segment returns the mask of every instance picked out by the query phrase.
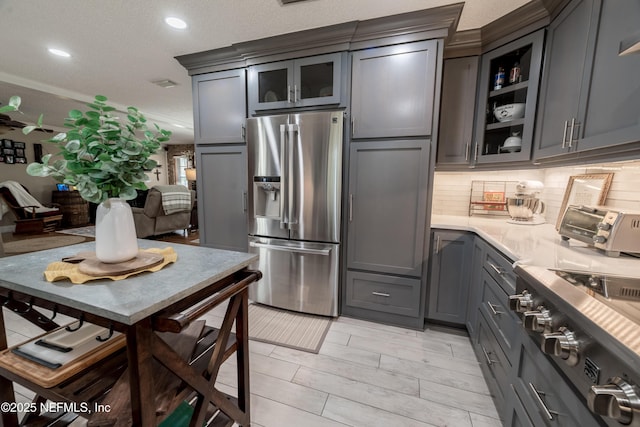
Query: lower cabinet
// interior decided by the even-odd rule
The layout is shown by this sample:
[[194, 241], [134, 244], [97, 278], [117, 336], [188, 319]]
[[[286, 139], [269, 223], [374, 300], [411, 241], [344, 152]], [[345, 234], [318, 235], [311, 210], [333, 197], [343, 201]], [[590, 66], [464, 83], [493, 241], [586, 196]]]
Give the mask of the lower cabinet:
[[343, 276], [342, 303], [342, 314], [359, 318], [419, 329], [424, 327], [427, 262], [425, 247], [428, 243], [427, 214], [428, 173], [431, 142], [426, 139], [409, 140], [379, 140], [352, 142], [350, 148], [349, 171], [346, 216], [346, 271]]
[[583, 427], [595, 427], [600, 426], [582, 400], [564, 380], [561, 375], [541, 351], [538, 344], [526, 335], [522, 330], [523, 338], [521, 342], [520, 360], [514, 373], [513, 384], [516, 394], [515, 398], [521, 402], [534, 426]]
[[[594, 417], [586, 406], [581, 396], [577, 394], [540, 348], [540, 344], [534, 341], [523, 327], [520, 317], [509, 309], [509, 296], [515, 293], [515, 276], [512, 267], [512, 261], [476, 235], [473, 250], [467, 323], [475, 353], [504, 426], [541, 427], [596, 427], [601, 425]], [[470, 312], [476, 315], [474, 320]]]
[[473, 235], [464, 232], [436, 230], [432, 232], [429, 283], [429, 292], [427, 318], [431, 320], [436, 320], [463, 326], [466, 321], [470, 273], [469, 269], [463, 267], [471, 264]]
[[199, 232], [202, 245], [213, 248], [244, 252], [248, 251], [247, 228], [247, 158], [246, 145], [230, 145], [228, 146], [196, 146], [196, 162], [198, 166], [198, 196]]

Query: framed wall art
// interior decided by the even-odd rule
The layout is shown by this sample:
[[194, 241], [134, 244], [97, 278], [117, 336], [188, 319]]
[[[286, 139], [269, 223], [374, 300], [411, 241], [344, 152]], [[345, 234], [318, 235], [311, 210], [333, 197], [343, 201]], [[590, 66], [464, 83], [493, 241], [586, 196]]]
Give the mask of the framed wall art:
[[562, 218], [568, 206], [573, 205], [598, 206], [604, 205], [613, 177], [614, 173], [603, 173], [601, 174], [589, 174], [570, 176], [562, 203], [560, 209], [556, 224], [556, 229], [559, 229]]

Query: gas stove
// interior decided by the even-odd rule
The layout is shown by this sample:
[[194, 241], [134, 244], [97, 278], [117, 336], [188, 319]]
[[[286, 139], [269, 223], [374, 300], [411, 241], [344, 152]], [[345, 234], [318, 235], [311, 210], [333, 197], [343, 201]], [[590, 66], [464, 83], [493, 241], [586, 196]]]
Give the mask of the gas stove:
[[520, 314], [523, 325], [532, 339], [539, 343], [541, 351], [546, 354], [584, 400], [591, 411], [600, 416], [601, 422], [609, 426], [640, 426], [640, 278], [629, 278], [618, 276], [561, 270], [551, 271], [543, 268], [517, 266], [515, 271], [518, 275], [516, 294], [510, 297], [510, 308]]

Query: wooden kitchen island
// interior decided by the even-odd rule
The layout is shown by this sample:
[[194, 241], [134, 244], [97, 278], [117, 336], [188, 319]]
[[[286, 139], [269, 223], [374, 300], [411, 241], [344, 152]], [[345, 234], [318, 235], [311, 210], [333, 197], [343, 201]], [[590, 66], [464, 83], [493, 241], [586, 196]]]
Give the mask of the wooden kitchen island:
[[[49, 332], [57, 327], [55, 314], [60, 313], [122, 333], [127, 344], [105, 358], [88, 362], [74, 375], [58, 384], [42, 387], [41, 378], [30, 378], [21, 371], [0, 365], [0, 402], [14, 402], [13, 380], [37, 393], [34, 407], [48, 400], [90, 409], [80, 415], [89, 419], [89, 425], [113, 425], [156, 426], [177, 408], [184, 409], [186, 399], [195, 405], [190, 426], [201, 425], [204, 418], [216, 413], [221, 414], [221, 425], [250, 425], [247, 286], [262, 277], [260, 272], [246, 270], [256, 255], [185, 245], [139, 240], [140, 249], [172, 247], [177, 254], [177, 261], [156, 272], [146, 272], [118, 281], [106, 279], [74, 284], [67, 280], [49, 282], [42, 276], [48, 264], [84, 251], [93, 251], [93, 242], [4, 258], [0, 267], [0, 304]], [[238, 395], [232, 398], [214, 388], [219, 368], [235, 351], [237, 359]], [[217, 330], [195, 320], [222, 302], [229, 302], [222, 326]], [[193, 354], [181, 355], [180, 341], [185, 332], [193, 333], [195, 323], [201, 323]], [[0, 419], [2, 426], [18, 426], [16, 412], [3, 410]], [[2, 311], [0, 309], [0, 350], [7, 349], [7, 338]], [[28, 410], [27, 424], [41, 420], [43, 415]], [[89, 413], [96, 407], [109, 409], [109, 413]], [[38, 308], [50, 309], [54, 314], [48, 318]], [[167, 383], [176, 389], [167, 389]], [[235, 335], [231, 330], [235, 322]]]

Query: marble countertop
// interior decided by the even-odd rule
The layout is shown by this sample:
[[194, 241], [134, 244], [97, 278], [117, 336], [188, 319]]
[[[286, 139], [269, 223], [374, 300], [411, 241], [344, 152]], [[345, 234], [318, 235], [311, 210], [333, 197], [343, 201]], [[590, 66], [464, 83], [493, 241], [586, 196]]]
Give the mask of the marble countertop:
[[106, 279], [87, 282], [83, 284], [73, 284], [67, 280], [47, 282], [43, 274], [48, 264], [83, 251], [95, 251], [95, 242], [90, 242], [3, 258], [0, 267], [0, 286], [67, 306], [88, 312], [119, 322], [130, 325], [227, 276], [248, 266], [256, 259], [257, 255], [182, 244], [175, 244], [139, 239], [138, 244], [141, 249], [157, 247], [162, 248], [169, 246], [173, 248], [177, 254], [177, 261], [154, 273], [142, 273], [117, 282]]
[[602, 251], [575, 240], [563, 241], [552, 224], [529, 225], [509, 223], [505, 217], [497, 218], [468, 217], [448, 215], [433, 215], [431, 221], [431, 228], [470, 231], [477, 234], [517, 264], [524, 267], [529, 266], [541, 267], [549, 269], [575, 270], [587, 272], [630, 277], [640, 277], [640, 258], [624, 255], [617, 257], [606, 256]]

